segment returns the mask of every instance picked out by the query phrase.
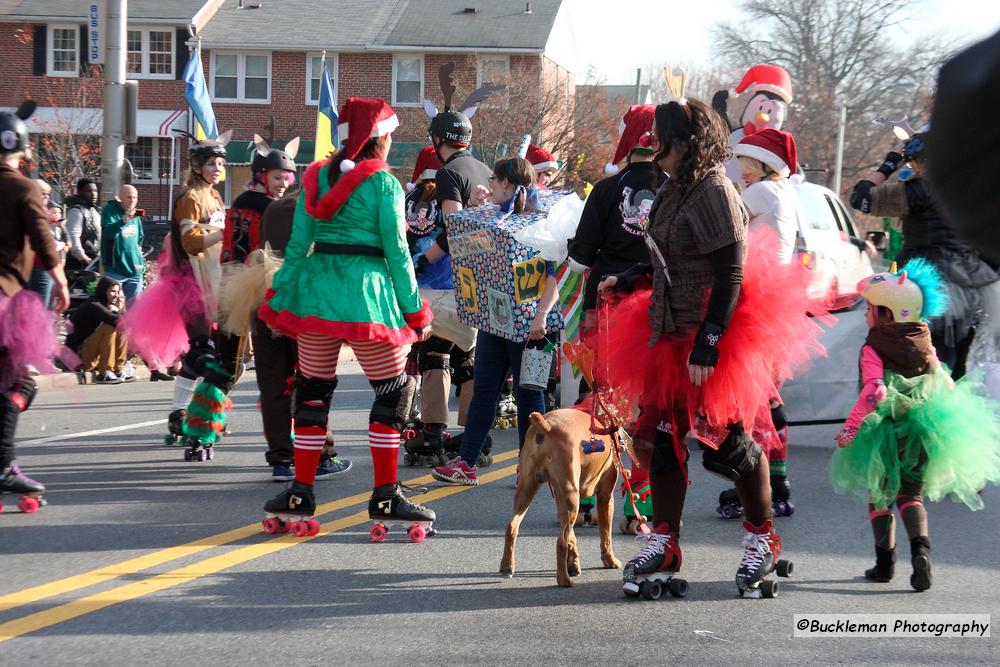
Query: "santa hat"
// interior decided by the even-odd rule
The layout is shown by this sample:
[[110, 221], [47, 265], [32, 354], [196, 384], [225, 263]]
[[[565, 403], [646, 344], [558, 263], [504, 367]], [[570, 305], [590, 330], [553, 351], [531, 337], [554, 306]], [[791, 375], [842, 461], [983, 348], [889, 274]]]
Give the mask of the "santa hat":
[[528, 147], [525, 157], [533, 166], [536, 172], [541, 172], [550, 169], [557, 170], [561, 166], [552, 153], [531, 143]]
[[775, 94], [787, 103], [791, 102], [793, 95], [790, 77], [786, 70], [779, 66], [766, 64], [752, 66], [734, 91], [738, 96], [746, 92], [753, 94], [760, 92], [769, 92]]
[[655, 107], [651, 105], [632, 105], [623, 116], [620, 131], [621, 135], [612, 162], [605, 166], [605, 174], [612, 175], [618, 173], [619, 169], [617, 165], [622, 161], [635, 149], [647, 149], [651, 146], [655, 119]]
[[426, 146], [418, 154], [411, 181], [405, 185], [407, 190], [412, 190], [415, 186], [417, 182], [430, 179], [435, 179], [437, 170], [443, 166], [433, 146]]
[[797, 149], [793, 135], [788, 132], [771, 128], [765, 128], [756, 133], [746, 136], [735, 146], [733, 151], [736, 156], [743, 156], [759, 160], [786, 178], [797, 173]]
[[344, 148], [344, 158], [341, 163], [340, 170], [346, 173], [355, 167], [354, 160], [369, 139], [387, 135], [399, 126], [399, 121], [394, 111], [384, 100], [352, 97], [347, 99], [340, 111], [337, 129], [339, 138]]

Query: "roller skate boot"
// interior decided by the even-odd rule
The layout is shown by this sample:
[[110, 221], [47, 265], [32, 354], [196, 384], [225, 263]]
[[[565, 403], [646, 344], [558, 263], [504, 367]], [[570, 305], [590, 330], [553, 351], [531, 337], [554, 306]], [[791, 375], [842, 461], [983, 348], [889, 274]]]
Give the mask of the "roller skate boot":
[[518, 428], [517, 407], [511, 390], [506, 387], [500, 397], [497, 407], [496, 417], [494, 423], [494, 428], [502, 430], [510, 428]]
[[444, 444], [449, 436], [446, 431], [433, 431], [426, 428], [416, 433], [410, 432], [403, 435], [413, 435], [404, 441], [404, 465], [413, 466], [433, 467], [442, 463], [446, 460], [444, 453]]
[[678, 533], [669, 531], [669, 526], [665, 523], [657, 527], [654, 532], [638, 536], [636, 540], [645, 540], [646, 544], [639, 554], [626, 564], [623, 571], [623, 590], [626, 596], [631, 597], [641, 596], [647, 600], [660, 599], [665, 588], [672, 597], [685, 597], [689, 588], [686, 580], [675, 577], [682, 565], [682, 555], [678, 542]]
[[25, 475], [15, 463], [0, 471], [0, 511], [3, 510], [2, 498], [4, 494], [19, 495], [18, 509], [22, 512], [28, 514], [33, 513], [43, 506], [47, 504], [42, 494], [47, 490], [45, 486]]
[[187, 414], [185, 409], [178, 409], [172, 411], [168, 416], [168, 432], [164, 437], [164, 445], [169, 446], [185, 446], [184, 428], [184, 424]]
[[910, 579], [911, 586], [914, 590], [921, 591], [928, 590], [931, 586], [931, 570], [930, 553], [931, 547], [929, 537], [925, 536], [919, 536], [911, 539], [911, 561], [913, 568], [913, 572]]
[[743, 524], [746, 531], [742, 544], [744, 551], [736, 577], [736, 584], [740, 597], [761, 598], [772, 598], [778, 595], [778, 582], [765, 578], [774, 571], [780, 577], [789, 577], [792, 572], [792, 562], [785, 560], [779, 560], [781, 549], [781, 538], [773, 530], [773, 522], [768, 520], [756, 527], [747, 520]]
[[596, 526], [596, 512], [594, 511], [596, 506], [596, 496], [580, 498], [578, 513], [575, 522], [575, 526]]
[[405, 525], [410, 542], [418, 543], [423, 541], [425, 537], [435, 535], [433, 523], [436, 519], [435, 512], [411, 501], [402, 492], [401, 486], [398, 482], [393, 484], [383, 485], [375, 488], [369, 501], [368, 512], [371, 522], [370, 537], [373, 542], [381, 542], [385, 540], [391, 526], [396, 525]]
[[733, 519], [742, 517], [743, 513], [743, 508], [735, 488], [729, 488], [720, 493], [719, 499], [719, 503], [716, 512], [726, 519]]
[[791, 516], [794, 512], [795, 508], [794, 504], [790, 501], [790, 485], [786, 476], [772, 474], [770, 480], [772, 499], [772, 508], [774, 515], [778, 517]]
[[866, 570], [864, 574], [865, 578], [873, 582], [884, 583], [891, 581], [894, 575], [895, 555], [895, 550], [876, 546], [876, 563], [874, 567]]
[[285, 533], [290, 532], [297, 537], [303, 537], [318, 534], [321, 525], [314, 517], [316, 509], [316, 504], [313, 492], [313, 486], [294, 481], [291, 485], [266, 503], [264, 507], [266, 517], [262, 523], [263, 531], [268, 534]]
[[214, 459], [214, 450], [213, 443], [205, 441], [197, 437], [189, 436], [185, 438], [184, 443], [187, 447], [184, 453], [184, 460], [189, 462], [194, 461], [204, 462]]

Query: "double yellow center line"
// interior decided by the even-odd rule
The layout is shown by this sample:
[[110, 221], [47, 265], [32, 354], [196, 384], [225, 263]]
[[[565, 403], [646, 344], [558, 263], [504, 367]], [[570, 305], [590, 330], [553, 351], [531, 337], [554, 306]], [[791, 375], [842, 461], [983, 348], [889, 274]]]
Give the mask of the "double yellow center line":
[[[30, 633], [124, 602], [132, 600], [200, 578], [326, 535], [365, 523], [369, 519], [367, 509], [323, 525], [316, 536], [297, 538], [287, 534], [241, 548], [135, 582], [83, 597], [0, 624], [0, 642]], [[0, 597], [0, 612], [5, 611], [132, 574], [262, 533], [260, 524], [256, 523], [222, 533], [120, 562], [81, 574], [26, 589]], [[366, 502], [371, 494], [363, 493], [317, 506], [318, 516]], [[413, 498], [426, 503], [469, 490], [468, 486], [449, 486], [434, 489]], [[512, 465], [489, 472], [479, 477], [480, 485], [491, 483], [516, 473], [516, 466]], [[494, 461], [499, 463], [518, 457], [517, 449], [496, 455]], [[427, 475], [403, 482], [408, 485], [428, 484], [434, 480]]]

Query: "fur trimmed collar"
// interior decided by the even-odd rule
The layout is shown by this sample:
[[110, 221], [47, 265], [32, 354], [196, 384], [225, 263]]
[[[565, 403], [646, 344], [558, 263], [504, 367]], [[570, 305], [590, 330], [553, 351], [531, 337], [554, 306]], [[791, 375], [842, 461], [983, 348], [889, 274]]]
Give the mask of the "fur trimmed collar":
[[387, 171], [389, 167], [386, 162], [374, 159], [360, 161], [354, 169], [344, 174], [336, 181], [331, 189], [320, 199], [316, 198], [319, 191], [319, 175], [321, 168], [329, 161], [318, 161], [311, 164], [307, 169], [303, 178], [303, 187], [305, 191], [305, 207], [310, 216], [318, 220], [329, 220], [337, 213], [358, 186], [370, 176], [379, 171]]

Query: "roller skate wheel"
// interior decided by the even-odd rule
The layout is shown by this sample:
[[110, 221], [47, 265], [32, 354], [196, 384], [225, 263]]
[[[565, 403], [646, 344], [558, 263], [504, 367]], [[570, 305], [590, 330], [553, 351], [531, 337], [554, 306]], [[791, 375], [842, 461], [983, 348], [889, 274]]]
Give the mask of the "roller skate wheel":
[[262, 527], [265, 534], [275, 534], [281, 532], [281, 522], [278, 518], [270, 517], [262, 520]]
[[37, 498], [29, 496], [26, 496], [21, 498], [18, 505], [19, 510], [24, 513], [29, 514], [36, 512], [40, 508], [41, 504]]
[[793, 563], [790, 561], [781, 559], [776, 562], [776, 574], [780, 577], [786, 578], [791, 576], [793, 572]]
[[193, 460], [194, 459], [194, 455], [192, 451], [187, 449], [184, 453], [184, 460], [189, 462]]
[[311, 536], [319, 533], [320, 527], [320, 522], [315, 519], [311, 519], [306, 522], [308, 530], [307, 534]]
[[647, 581], [642, 582], [640, 585], [640, 595], [647, 600], [656, 600], [660, 598], [662, 594], [662, 584], [658, 581]]
[[405, 441], [411, 440], [417, 437], [416, 431], [412, 429], [408, 429], [403, 431], [402, 436]]
[[763, 580], [760, 585], [760, 592], [762, 597], [770, 599], [778, 596], [779, 585], [777, 581], [771, 580]]
[[414, 525], [409, 528], [408, 533], [409, 540], [414, 543], [420, 543], [425, 540], [426, 535], [425, 531], [423, 527], [419, 525]]
[[787, 502], [786, 505], [786, 511], [785, 516], [791, 516], [793, 515], [795, 510], [795, 506], [791, 502]]
[[668, 591], [671, 596], [677, 598], [683, 598], [687, 596], [688, 590], [688, 583], [685, 579], [671, 578], [667, 585]]
[[0, 512], [2, 512], [4, 508], [4, 506], [2, 500], [0, 500]]
[[382, 524], [374, 524], [370, 530], [370, 537], [372, 542], [379, 543], [384, 541], [388, 532], [386, 527]]
[[725, 505], [720, 508], [719, 511], [721, 515], [724, 519], [733, 519], [738, 517], [739, 515], [738, 509], [731, 505]]
[[286, 520], [279, 519], [279, 527], [277, 531], [279, 534], [289, 533], [291, 529], [291, 522]]
[[638, 588], [633, 588], [634, 584], [624, 584], [623, 587], [623, 591], [626, 596], [630, 598], [634, 598], [639, 597], [640, 594]]
[[307, 521], [297, 521], [291, 524], [291, 532], [293, 536], [298, 537], [305, 537], [310, 534], [309, 530], [309, 526]]

